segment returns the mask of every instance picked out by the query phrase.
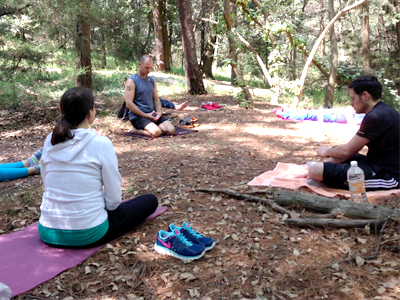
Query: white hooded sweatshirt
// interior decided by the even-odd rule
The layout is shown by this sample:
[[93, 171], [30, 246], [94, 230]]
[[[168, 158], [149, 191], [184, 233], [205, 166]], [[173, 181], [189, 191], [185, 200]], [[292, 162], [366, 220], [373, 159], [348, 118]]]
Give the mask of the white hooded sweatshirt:
[[118, 161], [111, 141], [106, 137], [97, 135], [92, 129], [71, 129], [74, 138], [52, 146], [51, 141], [52, 133], [47, 137], [43, 149], [41, 168], [41, 175], [43, 180], [45, 191], [43, 195], [41, 207], [41, 215], [39, 221], [42, 226], [49, 228], [67, 230], [77, 230], [90, 229], [103, 223], [107, 218], [106, 210], [115, 210], [121, 202], [121, 178], [118, 168]]

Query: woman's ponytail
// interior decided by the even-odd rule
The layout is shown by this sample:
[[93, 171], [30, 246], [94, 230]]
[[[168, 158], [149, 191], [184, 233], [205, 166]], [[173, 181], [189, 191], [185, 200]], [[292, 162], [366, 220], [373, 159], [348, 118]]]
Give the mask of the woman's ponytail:
[[80, 124], [81, 124], [88, 114], [90, 110], [94, 107], [94, 98], [92, 94], [88, 89], [81, 87], [75, 87], [66, 91], [61, 98], [60, 103], [60, 107], [62, 118], [58, 122], [54, 128], [51, 143], [53, 145], [64, 142], [74, 137], [70, 130], [76, 128]]
[[65, 116], [63, 116], [54, 127], [51, 142], [52, 145], [55, 145], [59, 143], [65, 142], [65, 141], [73, 138], [73, 136], [70, 130], [70, 125], [68, 121], [66, 120]]

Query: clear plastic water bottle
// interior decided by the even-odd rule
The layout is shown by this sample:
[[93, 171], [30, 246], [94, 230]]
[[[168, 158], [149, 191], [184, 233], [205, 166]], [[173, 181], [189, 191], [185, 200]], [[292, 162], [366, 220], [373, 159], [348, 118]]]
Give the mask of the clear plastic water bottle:
[[364, 173], [362, 169], [358, 167], [358, 162], [356, 161], [351, 161], [351, 166], [348, 170], [347, 175], [349, 190], [351, 194], [351, 200], [357, 202], [364, 203], [368, 203], [368, 200], [366, 195], [365, 184], [365, 180]]

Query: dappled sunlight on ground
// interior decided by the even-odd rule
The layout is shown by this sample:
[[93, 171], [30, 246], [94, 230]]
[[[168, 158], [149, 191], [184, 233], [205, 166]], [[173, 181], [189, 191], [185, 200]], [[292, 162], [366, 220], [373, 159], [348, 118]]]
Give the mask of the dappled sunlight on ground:
[[[92, 128], [112, 141], [118, 158], [124, 200], [146, 193], [155, 193], [161, 205], [168, 206], [168, 211], [94, 254], [87, 260], [30, 291], [28, 295], [53, 299], [150, 299], [186, 299], [332, 299], [353, 300], [389, 297], [400, 298], [400, 292], [396, 287], [398, 276], [398, 225], [391, 222], [384, 239], [385, 244], [377, 260], [362, 264], [337, 262], [357, 255], [364, 257], [374, 252], [379, 236], [354, 229], [302, 229], [285, 225], [284, 216], [273, 211], [267, 206], [260, 203], [241, 201], [232, 196], [198, 192], [198, 188], [228, 188], [243, 192], [257, 191], [245, 184], [262, 173], [274, 169], [278, 162], [303, 164], [308, 161], [318, 160], [315, 151], [319, 145], [332, 146], [350, 139], [358, 129], [347, 125], [312, 122], [298, 122], [277, 118], [272, 111], [275, 106], [257, 100], [255, 111], [241, 108], [233, 97], [212, 95], [198, 96], [185, 95], [190, 107], [182, 111], [165, 110], [175, 126], [183, 117], [192, 116], [199, 120], [198, 132], [174, 137], [158, 138], [150, 141], [123, 136], [131, 127], [130, 122], [121, 123], [115, 116], [122, 99], [107, 101], [101, 97], [96, 105], [98, 116]], [[10, 162], [30, 156], [40, 147], [59, 115], [56, 107], [45, 110], [30, 107], [17, 112], [18, 118], [0, 112], [0, 163]], [[8, 233], [7, 225], [11, 224], [18, 230], [38, 220], [42, 189], [40, 175], [22, 179], [0, 183], [0, 234]], [[196, 230], [216, 240], [217, 245], [200, 260], [187, 264], [155, 252], [153, 248], [158, 230], [166, 230], [170, 223], [180, 224], [189, 220]], [[219, 111], [200, 111], [200, 104], [208, 101], [217, 102], [225, 107]], [[271, 200], [271, 189], [264, 189], [259, 196]], [[81, 286], [80, 292], [75, 292], [72, 286]], [[376, 199], [381, 204], [392, 204]], [[175, 99], [179, 104], [183, 99]]]

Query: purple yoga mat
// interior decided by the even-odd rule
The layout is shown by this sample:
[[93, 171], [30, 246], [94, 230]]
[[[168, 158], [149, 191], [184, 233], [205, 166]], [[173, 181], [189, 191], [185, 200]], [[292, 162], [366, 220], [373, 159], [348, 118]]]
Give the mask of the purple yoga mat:
[[[167, 137], [167, 135], [164, 135], [164, 134], [156, 138], [153, 138], [145, 136], [135, 133], [129, 132], [125, 132], [124, 135], [134, 137], [143, 139], [147, 140], [151, 140], [164, 137]], [[191, 133], [198, 132], [197, 130], [188, 129], [179, 127], [175, 127], [176, 132], [175, 132], [174, 136], [187, 134]]]
[[[10, 287], [12, 293], [12, 297], [24, 293], [49, 280], [62, 272], [75, 266], [88, 258], [104, 246], [87, 249], [61, 249], [48, 246], [39, 238], [37, 222], [22, 230], [8, 234], [0, 235], [0, 281]], [[150, 221], [167, 210], [166, 207], [159, 206], [156, 211], [145, 220], [145, 222]]]

